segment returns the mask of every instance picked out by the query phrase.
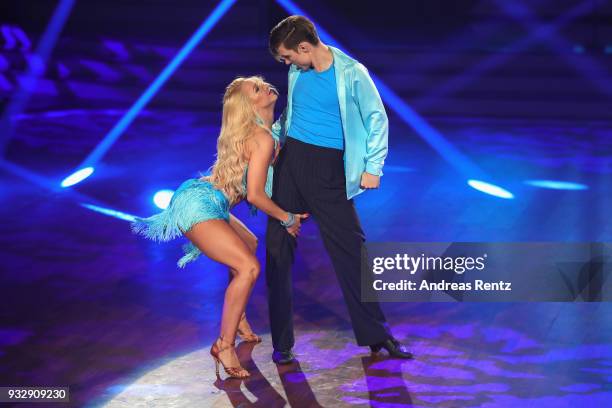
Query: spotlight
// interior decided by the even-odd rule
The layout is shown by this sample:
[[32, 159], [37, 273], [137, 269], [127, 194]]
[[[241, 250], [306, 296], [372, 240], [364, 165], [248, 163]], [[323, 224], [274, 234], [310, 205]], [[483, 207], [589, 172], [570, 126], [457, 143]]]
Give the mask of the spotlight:
[[94, 171], [94, 167], [86, 167], [75, 172], [69, 176], [64, 179], [61, 183], [61, 187], [66, 188], [74, 185], [82, 181], [91, 175]]
[[487, 194], [506, 199], [513, 199], [514, 195], [508, 191], [498, 186], [485, 182], [477, 180], [471, 179], [468, 181], [468, 185], [477, 190]]
[[167, 208], [174, 193], [174, 191], [173, 190], [169, 190], [165, 189], [167, 190], [161, 190], [155, 193], [154, 198], [153, 196], [153, 201], [156, 206], [161, 209], [165, 209]]
[[526, 180], [524, 183], [531, 186], [550, 189], [561, 190], [584, 190], [588, 189], [588, 186], [578, 183], [562, 181], [548, 180]]

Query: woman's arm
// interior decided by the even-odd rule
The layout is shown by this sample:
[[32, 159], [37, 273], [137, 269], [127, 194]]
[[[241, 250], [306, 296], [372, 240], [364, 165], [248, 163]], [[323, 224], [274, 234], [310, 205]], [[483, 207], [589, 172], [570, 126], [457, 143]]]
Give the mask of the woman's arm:
[[[287, 222], [291, 217], [289, 213], [278, 206], [269, 198], [265, 191], [265, 187], [268, 171], [274, 148], [274, 140], [263, 130], [257, 130], [255, 135], [250, 141], [250, 153], [247, 176], [247, 200], [253, 205], [268, 215], [282, 222]], [[295, 214], [295, 224], [289, 230], [290, 233], [299, 230], [301, 223], [301, 219], [306, 218], [308, 215], [299, 214]]]

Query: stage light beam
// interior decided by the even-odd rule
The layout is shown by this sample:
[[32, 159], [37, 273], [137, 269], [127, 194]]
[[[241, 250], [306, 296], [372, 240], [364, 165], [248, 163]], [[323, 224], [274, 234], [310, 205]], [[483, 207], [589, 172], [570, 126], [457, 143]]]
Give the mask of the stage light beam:
[[85, 203], [81, 203], [80, 205], [85, 208], [92, 210], [92, 211], [126, 221], [130, 222], [135, 221], [136, 217], [130, 214], [124, 213], [120, 211], [91, 204]]
[[79, 168], [94, 166], [99, 162], [108, 151], [160, 89], [174, 73], [182, 63], [193, 50], [212, 29], [216, 24], [237, 0], [222, 0], [166, 66], [158, 76], [106, 135], [96, 147], [83, 161], [78, 167]]
[[571, 190], [576, 191], [583, 190], [587, 190], [588, 186], [584, 184], [572, 182], [552, 180], [526, 180], [524, 183], [531, 186], [542, 188], [558, 190]]
[[[14, 128], [14, 122], [17, 116], [24, 111], [31, 96], [35, 89], [38, 80], [43, 74], [45, 70], [47, 62], [73, 7], [75, 0], [60, 0], [43, 34], [42, 35], [34, 53], [29, 58], [27, 69], [25, 73], [19, 82], [19, 87], [12, 96], [10, 101], [7, 105], [0, 119], [0, 157], [5, 156], [7, 146], [13, 134]], [[9, 26], [3, 26], [4, 35], [8, 35], [4, 28]], [[29, 41], [26, 36], [24, 40]], [[11, 28], [7, 28], [9, 33]]]

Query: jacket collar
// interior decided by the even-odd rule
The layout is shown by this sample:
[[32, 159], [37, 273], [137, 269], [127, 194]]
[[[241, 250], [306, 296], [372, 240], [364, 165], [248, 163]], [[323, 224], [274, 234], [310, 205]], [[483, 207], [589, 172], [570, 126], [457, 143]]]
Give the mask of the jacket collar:
[[328, 46], [332, 52], [334, 57], [334, 64], [335, 68], [343, 69], [351, 65], [355, 64], [356, 61], [350, 57], [338, 48], [332, 46]]

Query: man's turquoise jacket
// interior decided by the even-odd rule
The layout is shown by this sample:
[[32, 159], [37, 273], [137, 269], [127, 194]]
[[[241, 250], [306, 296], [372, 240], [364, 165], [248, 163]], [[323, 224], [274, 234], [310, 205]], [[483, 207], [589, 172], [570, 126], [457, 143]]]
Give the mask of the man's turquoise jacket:
[[[382, 176], [382, 170], [388, 150], [388, 119], [380, 96], [366, 68], [360, 63], [336, 48], [330, 46], [334, 59], [334, 65], [342, 125], [344, 136], [344, 162], [346, 181], [347, 200], [365, 191], [360, 187], [361, 176], [364, 171], [374, 175]], [[289, 70], [287, 106], [280, 118], [276, 121], [272, 127], [273, 136], [284, 143], [291, 124], [293, 89], [301, 71], [292, 64]]]

